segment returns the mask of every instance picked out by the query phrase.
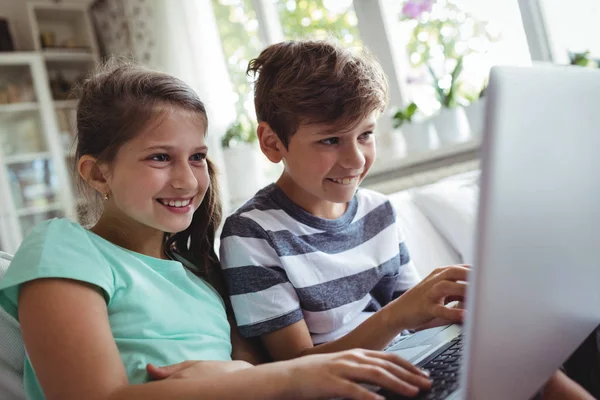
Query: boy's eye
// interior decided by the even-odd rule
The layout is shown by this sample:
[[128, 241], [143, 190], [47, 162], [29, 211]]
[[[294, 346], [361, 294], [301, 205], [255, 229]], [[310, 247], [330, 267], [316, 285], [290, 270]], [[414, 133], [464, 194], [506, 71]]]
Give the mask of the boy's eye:
[[190, 157], [190, 160], [194, 162], [200, 162], [206, 159], [206, 154], [202, 153], [196, 153]]
[[330, 138], [324, 139], [318, 142], [327, 145], [334, 145], [339, 143], [339, 138], [335, 137]]
[[148, 158], [153, 161], [164, 162], [170, 161], [169, 160], [169, 156], [166, 154], [157, 154], [152, 156]]
[[370, 131], [362, 134], [359, 138], [361, 140], [367, 140], [371, 138], [373, 136], [374, 132]]

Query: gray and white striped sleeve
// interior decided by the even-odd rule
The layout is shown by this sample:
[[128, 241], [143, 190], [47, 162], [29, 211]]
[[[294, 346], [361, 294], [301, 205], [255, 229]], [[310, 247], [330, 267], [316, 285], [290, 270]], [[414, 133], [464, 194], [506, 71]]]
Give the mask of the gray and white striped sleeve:
[[267, 234], [257, 223], [250, 219], [237, 215], [232, 215], [226, 220], [221, 237], [220, 255], [221, 263], [240, 333], [245, 337], [252, 337], [278, 330], [303, 319], [299, 300], [295, 290], [281, 266], [280, 259]]

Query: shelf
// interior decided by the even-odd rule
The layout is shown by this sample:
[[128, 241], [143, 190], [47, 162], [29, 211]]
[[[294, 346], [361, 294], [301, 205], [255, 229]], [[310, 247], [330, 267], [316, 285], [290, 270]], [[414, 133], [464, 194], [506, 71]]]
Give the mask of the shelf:
[[63, 206], [59, 203], [53, 203], [43, 206], [37, 206], [24, 208], [17, 210], [17, 215], [21, 217], [26, 216], [37, 214], [47, 213], [48, 212], [60, 210]]
[[0, 113], [12, 113], [21, 112], [34, 111], [39, 110], [39, 105], [35, 102], [21, 102], [23, 103], [0, 104]]
[[29, 68], [31, 63], [39, 59], [39, 53], [35, 51], [16, 51], [12, 52], [0, 52], [0, 66], [5, 67], [9, 66], [12, 67], [17, 67], [21, 68], [25, 67]]
[[4, 160], [4, 164], [13, 164], [24, 163], [42, 159], [51, 159], [52, 157], [50, 153], [45, 152], [43, 153], [29, 153], [6, 156]]
[[59, 109], [70, 108], [74, 109], [77, 108], [78, 100], [76, 99], [72, 99], [68, 100], [54, 100], [53, 103], [55, 108]]
[[83, 51], [56, 50], [44, 49], [42, 52], [44, 59], [49, 62], [91, 62], [95, 61], [95, 57], [91, 52]]

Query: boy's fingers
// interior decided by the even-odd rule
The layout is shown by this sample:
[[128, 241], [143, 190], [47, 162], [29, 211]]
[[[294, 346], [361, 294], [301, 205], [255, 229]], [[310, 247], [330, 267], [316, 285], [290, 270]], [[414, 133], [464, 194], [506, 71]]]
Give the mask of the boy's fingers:
[[445, 298], [445, 302], [446, 304], [454, 302], [459, 302], [459, 304], [457, 306], [457, 308], [464, 308], [464, 304], [465, 298], [462, 296], [449, 296]]
[[430, 293], [430, 298], [437, 301], [440, 299], [451, 297], [456, 297], [463, 298], [466, 296], [467, 286], [466, 282], [454, 282], [445, 280], [437, 283], [431, 288]]
[[432, 315], [437, 318], [441, 318], [450, 322], [462, 322], [465, 316], [465, 312], [463, 309], [451, 308], [446, 307], [441, 305], [437, 305], [433, 310]]
[[459, 281], [468, 281], [468, 275], [470, 272], [470, 268], [463, 266], [449, 266], [436, 277], [440, 280]]
[[457, 264], [455, 265], [450, 265], [436, 268], [427, 276], [430, 277], [437, 277], [443, 273], [450, 269], [454, 269], [469, 270], [471, 269], [471, 265], [467, 264]]

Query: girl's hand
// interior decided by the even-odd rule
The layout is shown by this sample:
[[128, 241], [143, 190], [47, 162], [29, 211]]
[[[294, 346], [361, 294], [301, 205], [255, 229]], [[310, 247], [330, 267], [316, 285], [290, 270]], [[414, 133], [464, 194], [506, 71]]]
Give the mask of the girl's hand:
[[[467, 280], [470, 267], [466, 265], [459, 265], [437, 268], [428, 276], [389, 305], [392, 323], [395, 329], [424, 329], [444, 325], [463, 322], [465, 312], [462, 306], [467, 290]], [[458, 306], [452, 307], [446, 307], [447, 303], [459, 300]]]
[[161, 367], [156, 366], [152, 364], [148, 364], [146, 368], [149, 375], [153, 380], [174, 379], [195, 379], [202, 378], [240, 370], [253, 367], [253, 365], [244, 361], [185, 361], [180, 363]]
[[421, 390], [430, 388], [431, 384], [427, 374], [403, 359], [394, 354], [362, 349], [356, 349], [337, 353], [304, 356], [293, 360], [277, 363], [287, 367], [289, 395], [284, 398], [297, 399], [327, 399], [339, 397], [355, 400], [379, 400], [385, 398], [359, 384], [366, 383], [382, 387], [394, 392], [407, 396], [415, 396]]

